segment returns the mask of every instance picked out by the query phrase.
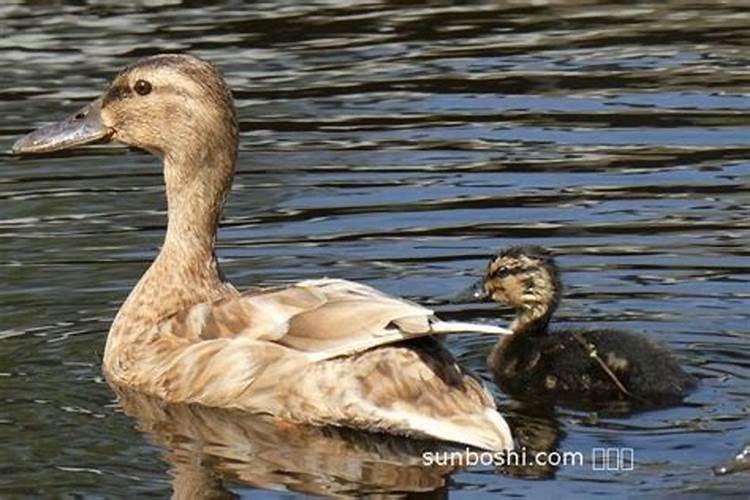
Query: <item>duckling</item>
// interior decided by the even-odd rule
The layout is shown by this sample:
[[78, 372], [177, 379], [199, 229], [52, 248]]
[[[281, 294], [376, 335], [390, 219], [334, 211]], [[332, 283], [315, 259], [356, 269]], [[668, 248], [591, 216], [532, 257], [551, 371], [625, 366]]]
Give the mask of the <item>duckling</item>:
[[562, 285], [556, 261], [547, 250], [537, 246], [514, 246], [500, 252], [490, 260], [484, 276], [472, 289], [475, 299], [490, 299], [497, 303], [510, 305], [518, 312], [511, 325], [512, 335], [500, 339], [489, 355], [488, 363], [499, 386], [509, 394], [522, 396], [541, 395], [562, 399], [597, 402], [629, 400], [636, 405], [643, 403], [651, 404], [680, 401], [695, 384], [695, 379], [684, 371], [667, 348], [640, 334], [607, 329], [582, 329], [570, 328], [549, 332], [548, 325], [561, 300]]
[[43, 127], [19, 139], [12, 147], [17, 154], [45, 153], [76, 148], [94, 142], [117, 141], [146, 151], [162, 160], [168, 210], [166, 234], [161, 251], [124, 302], [110, 327], [104, 352], [103, 371], [111, 385], [138, 391], [172, 403], [191, 403], [269, 415], [283, 423], [343, 427], [455, 442], [490, 450], [507, 450], [513, 447], [512, 436], [490, 393], [478, 379], [461, 368], [435, 335], [471, 331], [500, 334], [503, 328], [442, 321], [429, 309], [360, 284], [340, 279], [307, 280], [283, 287], [252, 289], [242, 294], [224, 279], [216, 254], [217, 226], [234, 177], [238, 148], [238, 123], [232, 95], [216, 66], [187, 54], [165, 54], [141, 59], [118, 74], [101, 97], [60, 123]]

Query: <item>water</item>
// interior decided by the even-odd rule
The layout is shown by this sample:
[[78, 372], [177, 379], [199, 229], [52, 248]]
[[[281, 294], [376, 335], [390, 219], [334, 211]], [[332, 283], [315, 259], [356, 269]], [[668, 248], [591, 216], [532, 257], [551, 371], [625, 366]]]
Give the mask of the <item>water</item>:
[[[175, 488], [182, 496], [223, 492], [279, 498], [282, 490], [341, 493], [430, 491], [459, 498], [498, 492], [519, 495], [684, 494], [746, 496], [748, 473], [715, 477], [710, 468], [734, 456], [749, 438], [750, 346], [748, 339], [748, 224], [750, 15], [745, 2], [704, 3], [658, 2], [619, 7], [597, 2], [433, 2], [429, 3], [266, 2], [243, 8], [239, 3], [145, 2], [137, 8], [110, 1], [70, 7], [54, 1], [3, 2], [0, 20], [0, 340], [0, 496], [164, 497]], [[154, 158], [115, 146], [93, 147], [79, 154], [21, 160], [7, 154], [14, 139], [31, 128], [62, 117], [96, 97], [117, 70], [141, 56], [166, 51], [189, 51], [220, 64], [235, 91], [242, 129], [239, 171], [220, 236], [220, 253], [227, 276], [240, 287], [324, 276], [350, 278], [421, 301], [443, 296], [468, 285], [498, 247], [535, 242], [557, 252], [568, 290], [557, 322], [640, 330], [670, 346], [702, 383], [683, 406], [622, 417], [558, 408], [553, 411], [526, 408], [497, 391], [498, 403], [517, 431], [539, 447], [586, 453], [587, 463], [538, 471], [499, 471], [480, 466], [449, 474], [403, 463], [414, 444], [326, 433], [275, 438], [267, 424], [199, 409], [165, 409], [137, 399], [119, 404], [99, 373], [107, 327], [123, 299], [155, 254], [164, 232], [165, 206], [160, 169]], [[593, 471], [588, 455], [594, 447], [634, 448], [634, 471]], [[448, 345], [464, 364], [483, 374], [490, 338], [454, 338]], [[445, 317], [491, 322], [508, 319], [492, 307], [435, 302]]]

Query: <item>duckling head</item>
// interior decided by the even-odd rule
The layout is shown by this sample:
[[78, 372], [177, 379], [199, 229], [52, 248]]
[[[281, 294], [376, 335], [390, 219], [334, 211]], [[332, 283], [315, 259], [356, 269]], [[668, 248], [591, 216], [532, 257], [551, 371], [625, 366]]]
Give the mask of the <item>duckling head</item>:
[[513, 246], [499, 252], [490, 260], [486, 269], [482, 284], [482, 288], [487, 297], [498, 303], [508, 304], [519, 311], [544, 305], [552, 308], [556, 307], [561, 289], [558, 269], [550, 252], [539, 246]]
[[513, 307], [519, 313], [510, 328], [516, 331], [529, 328], [537, 330], [544, 329], [558, 304], [562, 289], [558, 269], [550, 252], [540, 246], [514, 246], [500, 251], [490, 259], [482, 279], [472, 287], [472, 298], [476, 300], [490, 300]]

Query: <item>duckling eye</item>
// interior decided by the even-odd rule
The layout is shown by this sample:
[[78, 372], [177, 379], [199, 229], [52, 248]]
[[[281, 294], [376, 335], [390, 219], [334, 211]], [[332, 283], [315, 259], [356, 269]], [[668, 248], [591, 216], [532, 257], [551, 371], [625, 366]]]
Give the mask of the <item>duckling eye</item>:
[[135, 82], [134, 88], [135, 92], [142, 96], [144, 96], [150, 93], [152, 89], [152, 85], [148, 81], [144, 80], [139, 80]]
[[505, 266], [502, 266], [495, 271], [494, 276], [494, 277], [499, 278], [503, 278], [508, 276], [512, 273], [511, 272], [509, 268]]

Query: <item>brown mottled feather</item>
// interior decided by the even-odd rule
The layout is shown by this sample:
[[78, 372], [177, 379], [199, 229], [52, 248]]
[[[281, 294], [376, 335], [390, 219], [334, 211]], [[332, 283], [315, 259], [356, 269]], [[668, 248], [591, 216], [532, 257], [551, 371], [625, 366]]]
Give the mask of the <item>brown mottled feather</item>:
[[254, 289], [251, 293], [226, 297], [211, 303], [200, 303], [176, 313], [159, 324], [159, 333], [197, 340], [204, 340], [242, 336], [250, 339], [274, 341], [289, 348], [314, 355], [313, 359], [321, 359], [359, 352], [377, 346], [433, 334], [431, 324], [434, 314], [431, 310], [405, 300], [391, 297], [367, 286], [344, 280], [323, 279], [301, 282], [284, 289], [274, 288], [265, 293]]

